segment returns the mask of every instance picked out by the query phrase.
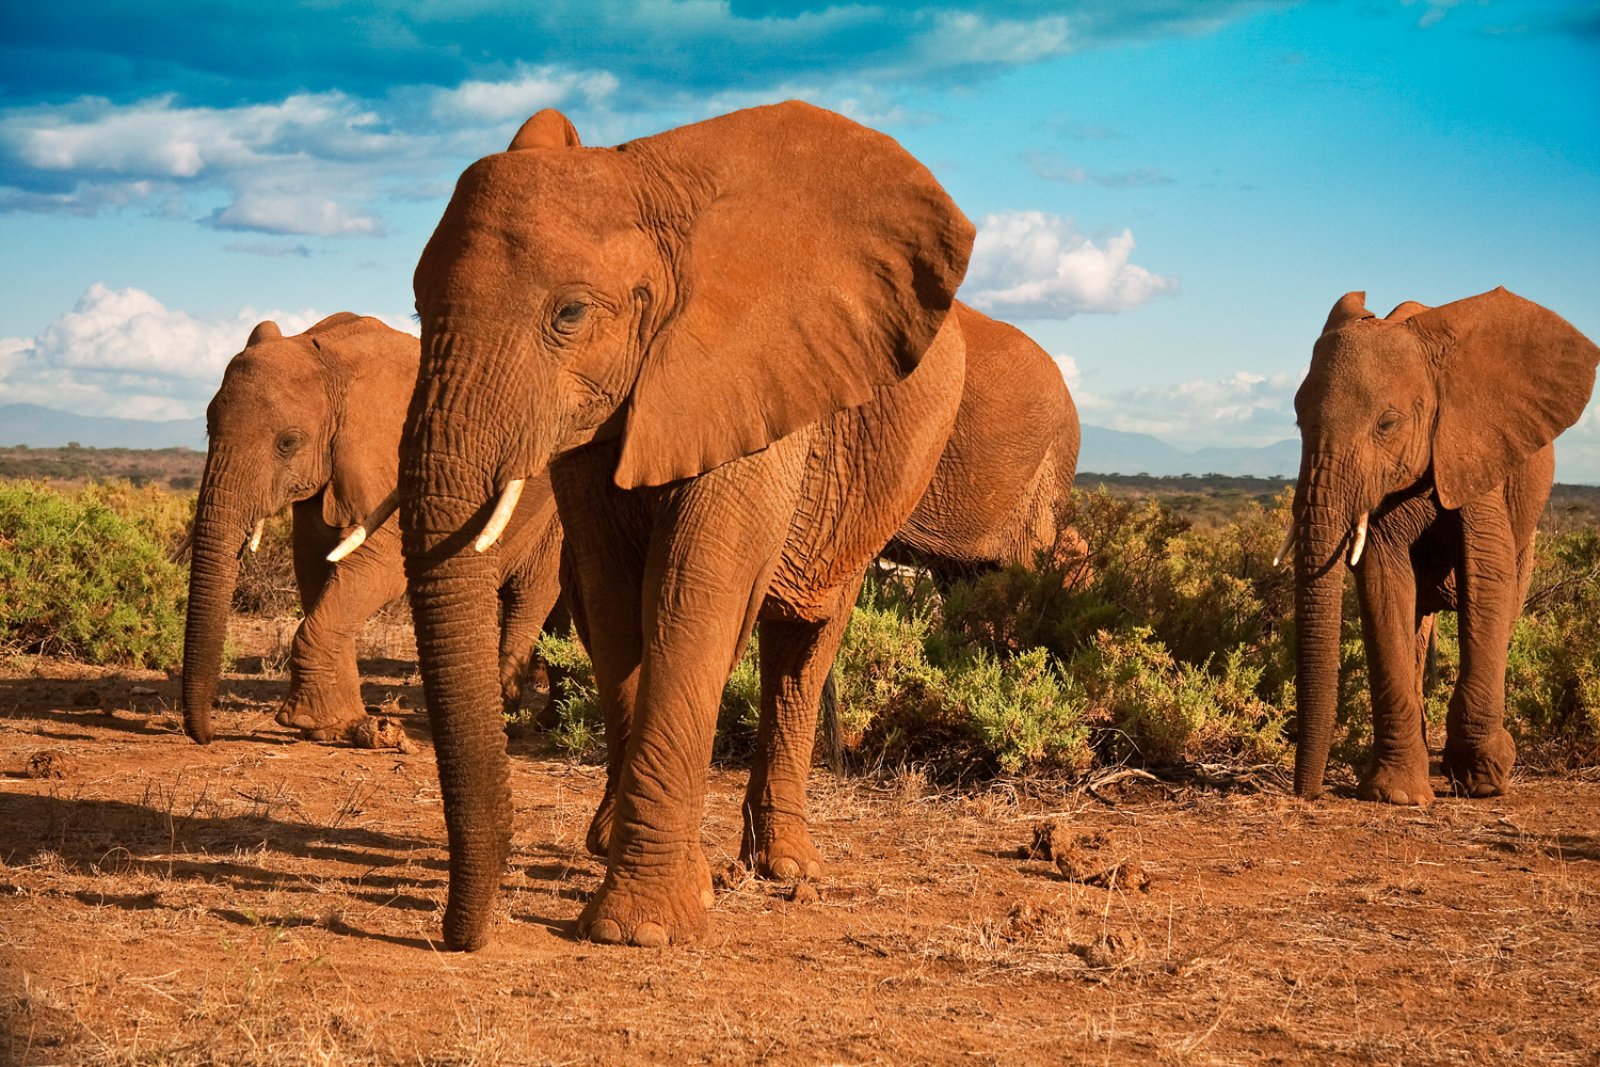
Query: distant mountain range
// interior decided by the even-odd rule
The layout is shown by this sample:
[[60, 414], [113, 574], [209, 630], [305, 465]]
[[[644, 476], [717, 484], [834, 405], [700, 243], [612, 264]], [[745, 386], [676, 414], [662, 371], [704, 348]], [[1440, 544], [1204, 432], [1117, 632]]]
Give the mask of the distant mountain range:
[[[1091, 473], [1165, 476], [1214, 473], [1239, 476], [1292, 477], [1298, 472], [1299, 444], [1293, 438], [1260, 448], [1207, 448], [1186, 452], [1147, 434], [1125, 432], [1084, 425], [1078, 470]], [[83, 447], [151, 449], [185, 447], [201, 451], [206, 448], [204, 418], [159, 421], [83, 416], [29, 404], [0, 405], [0, 447], [23, 444], [38, 448], [62, 447], [74, 441]]]
[[1184, 451], [1148, 434], [1126, 432], [1084, 425], [1078, 467], [1079, 472], [1106, 474], [1147, 474], [1158, 477], [1215, 474], [1242, 476], [1295, 478], [1299, 471], [1300, 443], [1295, 439], [1286, 439], [1267, 446], [1231, 448], [1209, 447], [1193, 451]]
[[184, 446], [202, 452], [206, 449], [205, 418], [157, 421], [77, 415], [30, 404], [0, 405], [0, 446], [25, 445], [37, 448], [63, 447], [75, 443], [84, 447], [106, 448], [159, 449]]

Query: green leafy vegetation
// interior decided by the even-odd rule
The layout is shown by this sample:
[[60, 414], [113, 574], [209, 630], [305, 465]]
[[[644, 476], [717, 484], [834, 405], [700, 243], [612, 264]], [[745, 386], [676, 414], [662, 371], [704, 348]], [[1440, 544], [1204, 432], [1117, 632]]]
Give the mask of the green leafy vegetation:
[[[1288, 520], [1290, 489], [1263, 503], [1251, 498], [1236, 505], [1226, 521], [1194, 526], [1165, 502], [1116, 495], [1103, 488], [1077, 496], [1074, 524], [1087, 545], [1088, 558], [1059, 566], [1005, 568], [937, 590], [926, 574], [881, 566], [870, 574], [837, 657], [838, 738], [848, 762], [863, 769], [916, 765], [943, 780], [1001, 775], [1078, 775], [1098, 766], [1125, 764], [1170, 769], [1201, 764], [1288, 766], [1294, 747], [1293, 574], [1270, 564]], [[1528, 765], [1564, 767], [1600, 761], [1600, 531], [1581, 527], [1541, 539], [1529, 604], [1512, 638], [1506, 718]], [[1370, 703], [1354, 582], [1346, 586], [1336, 762], [1358, 770], [1372, 741]], [[600, 720], [581, 647], [572, 638], [547, 639], [540, 649], [579, 676], [561, 706], [557, 740], [570, 751], [598, 751]], [[752, 748], [760, 692], [753, 650], [741, 662], [723, 698], [716, 752], [723, 759], [744, 759]], [[1460, 662], [1455, 617], [1442, 614], [1424, 696], [1432, 743], [1437, 748]]]
[[0, 483], [0, 610], [6, 651], [45, 653], [94, 663], [146, 668], [174, 667], [181, 658], [187, 579], [184, 569], [166, 559], [172, 532], [181, 528], [181, 504], [172, 495], [113, 483], [64, 493], [32, 482]]
[[[925, 572], [882, 566], [870, 573], [836, 661], [837, 724], [829, 736], [847, 765], [868, 769], [916, 765], [933, 778], [1083, 774], [1096, 766], [1287, 765], [1294, 735], [1292, 575], [1270, 565], [1287, 520], [1288, 489], [1264, 500], [1254, 487], [1232, 502], [1226, 516], [1196, 523], [1170, 503], [1101, 487], [1077, 494], [1073, 523], [1087, 548], [1084, 559], [1002, 569], [937, 589]], [[167, 667], [180, 659], [186, 573], [169, 559], [193, 516], [194, 496], [116, 482], [69, 488], [0, 482], [0, 651], [60, 655], [100, 664]], [[1600, 762], [1600, 530], [1575, 515], [1572, 502], [1550, 507], [1526, 608], [1514, 631], [1508, 665], [1507, 720], [1526, 766], [1567, 768]], [[589, 660], [574, 636], [544, 637], [539, 650], [560, 677], [552, 738], [561, 749], [591, 759], [601, 751], [603, 726]], [[1347, 583], [1335, 766], [1358, 769], [1370, 744], [1370, 708], [1354, 583]], [[242, 565], [235, 607], [263, 615], [296, 613], [287, 514], [272, 519], [260, 554]], [[715, 756], [725, 762], [747, 761], [754, 749], [759, 709], [758, 653], [752, 641], [722, 696]], [[1460, 661], [1455, 617], [1441, 614], [1424, 694], [1431, 743], [1437, 749]]]

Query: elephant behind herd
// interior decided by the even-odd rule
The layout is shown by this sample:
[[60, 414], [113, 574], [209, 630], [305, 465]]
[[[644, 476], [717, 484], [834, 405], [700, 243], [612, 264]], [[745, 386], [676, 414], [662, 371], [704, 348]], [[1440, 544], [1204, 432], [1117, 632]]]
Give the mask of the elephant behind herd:
[[[211, 446], [197, 510], [183, 689], [187, 732], [208, 742], [225, 606], [241, 554], [262, 518], [293, 504], [296, 575], [305, 609], [279, 722], [321, 738], [361, 717], [353, 638], [375, 607], [408, 588], [451, 848], [445, 942], [463, 950], [483, 945], [510, 836], [510, 791], [501, 709], [517, 696], [533, 640], [561, 585], [593, 664], [608, 746], [607, 788], [588, 835], [608, 874], [578, 922], [582, 937], [653, 946], [702, 934], [712, 891], [699, 828], [718, 697], [752, 632], [760, 632], [761, 713], [745, 808], [743, 860], [767, 877], [816, 877], [822, 858], [807, 829], [805, 793], [819, 697], [869, 561], [882, 550], [947, 572], [1061, 555], [1080, 436], [1076, 411], [1055, 362], [1023, 333], [956, 302], [974, 228], [929, 173], [891, 139], [827, 111], [792, 103], [742, 111], [608, 149], [585, 148], [563, 115], [541, 111], [499, 152], [467, 168], [415, 271], [422, 341], [345, 313], [287, 339], [265, 322], [231, 364], [207, 415]], [[1500, 290], [1435, 310], [1409, 304], [1376, 321], [1353, 293], [1335, 306], [1296, 404], [1305, 445], [1293, 524], [1301, 732], [1295, 789], [1320, 794], [1337, 682], [1338, 605], [1346, 552], [1356, 573], [1372, 679], [1376, 750], [1360, 795], [1403, 804], [1430, 800], [1416, 658], [1439, 608], [1460, 612], [1464, 666], [1447, 725], [1445, 774], [1471, 796], [1502, 791], [1513, 753], [1503, 726], [1505, 647], [1527, 585], [1532, 531], [1552, 482], [1550, 441], [1584, 410], [1600, 351], [1554, 314]]]

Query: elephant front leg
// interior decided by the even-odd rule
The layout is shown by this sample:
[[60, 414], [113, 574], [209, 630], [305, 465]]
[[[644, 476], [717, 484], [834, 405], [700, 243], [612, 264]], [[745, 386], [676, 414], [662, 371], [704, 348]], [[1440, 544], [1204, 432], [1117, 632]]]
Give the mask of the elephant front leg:
[[1458, 612], [1461, 667], [1447, 713], [1443, 768], [1455, 791], [1474, 798], [1503, 795], [1515, 757], [1515, 743], [1504, 725], [1505, 679], [1510, 636], [1521, 605], [1522, 586], [1516, 538], [1502, 492], [1497, 488], [1462, 510], [1463, 555], [1458, 577]]
[[[708, 910], [714, 898], [700, 835], [705, 789], [721, 693], [752, 627], [787, 527], [787, 514], [776, 514], [760, 497], [761, 485], [738, 485], [760, 461], [738, 461], [702, 477], [673, 501], [653, 540], [644, 572], [643, 653], [639, 670], [636, 706], [617, 772], [606, 879], [579, 919], [579, 935], [603, 943], [655, 946], [701, 938], [709, 928]], [[584, 602], [597, 671], [608, 655], [585, 556], [580, 554]]]
[[761, 708], [756, 751], [744, 807], [744, 830], [740, 859], [760, 876], [784, 880], [819, 878], [823, 863], [807, 826], [806, 786], [812, 760], [819, 702], [861, 584], [859, 579], [840, 591], [835, 612], [822, 621], [765, 620], [760, 623]]
[[380, 607], [404, 593], [405, 587], [397, 533], [387, 526], [376, 533], [362, 549], [331, 569], [295, 634], [290, 657], [290, 689], [276, 715], [276, 721], [313, 740], [338, 740], [366, 716], [356, 656], [356, 642], [365, 623]]
[[1425, 649], [1431, 618], [1418, 616], [1416, 583], [1406, 546], [1387, 543], [1376, 530], [1371, 549], [1356, 571], [1370, 686], [1373, 736], [1372, 761], [1358, 788], [1359, 798], [1401, 805], [1428, 805], [1435, 797], [1430, 781], [1423, 715], [1419, 649]]

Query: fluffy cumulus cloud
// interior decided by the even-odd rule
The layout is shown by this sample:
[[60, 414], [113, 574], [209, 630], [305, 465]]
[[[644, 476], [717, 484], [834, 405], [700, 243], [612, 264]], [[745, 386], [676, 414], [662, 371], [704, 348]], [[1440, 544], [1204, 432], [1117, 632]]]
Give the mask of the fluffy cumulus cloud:
[[169, 95], [119, 105], [103, 99], [81, 99], [68, 105], [19, 108], [0, 115], [0, 209], [60, 210], [81, 213], [134, 203], [167, 204], [184, 195], [221, 188], [233, 201], [204, 220], [217, 228], [319, 236], [381, 233], [381, 221], [362, 205], [374, 195], [378, 168], [416, 155], [415, 139], [397, 133], [365, 105], [337, 93], [291, 96], [276, 103], [230, 108], [185, 107]]
[[591, 108], [601, 105], [617, 91], [619, 83], [615, 76], [606, 72], [565, 70], [558, 67], [547, 66], [531, 69], [519, 69], [514, 75], [498, 80], [469, 80], [455, 88], [436, 93], [432, 105], [433, 114], [442, 119], [492, 123], [513, 120], [521, 121], [541, 109], [565, 105], [576, 100]]
[[[504, 141], [517, 122], [544, 106], [574, 110], [586, 141], [610, 143], [742, 106], [800, 95], [877, 126], [923, 121], [912, 103], [930, 88], [960, 86], [1085, 48], [1125, 39], [1203, 32], [1279, 0], [1128, 0], [998, 0], [931, 0], [915, 4], [868, 0], [633, 0], [603, 5], [567, 0], [530, 5], [501, 0], [456, 5], [377, 0], [357, 6], [293, 0], [268, 12], [257, 5], [218, 3], [178, 20], [134, 0], [105, 0], [88, 19], [72, 3], [24, 5], [9, 13], [0, 57], [0, 210], [90, 215], [133, 206], [228, 231], [329, 238], [382, 235], [386, 203], [450, 181], [465, 163]], [[1138, 184], [1162, 178], [1155, 171], [1083, 177], [1104, 184]]]
[[963, 297], [986, 311], [1017, 318], [1065, 318], [1084, 312], [1117, 313], [1135, 308], [1159, 295], [1177, 293], [1179, 283], [1131, 262], [1135, 241], [1129, 229], [1095, 242], [1068, 220], [1037, 211], [990, 214], [979, 226], [971, 263], [963, 288]]
[[1181, 448], [1195, 448], [1215, 445], [1257, 447], [1297, 436], [1292, 400], [1302, 377], [1300, 373], [1277, 373], [1270, 376], [1241, 371], [1227, 378], [1191, 380], [1165, 384], [1155, 384], [1099, 395], [1074, 395], [1085, 412], [1084, 420], [1110, 429], [1150, 434]]
[[[154, 419], [188, 418], [201, 414], [220, 381], [224, 366], [243, 346], [252, 328], [264, 318], [275, 319], [286, 334], [300, 331], [325, 316], [313, 308], [291, 311], [244, 308], [232, 317], [206, 320], [167, 306], [150, 294], [137, 288], [113, 289], [95, 282], [75, 305], [32, 338], [0, 338], [0, 404], [24, 402], [85, 414]], [[390, 323], [404, 329], [411, 324]]]
[[395, 85], [454, 86], [477, 80], [498, 81], [516, 64], [564, 65], [577, 55], [651, 96], [683, 86], [698, 94], [815, 79], [819, 72], [839, 72], [867, 79], [914, 70], [920, 84], [953, 84], [1064, 52], [1108, 42], [1204, 32], [1285, 0], [923, 0], [620, 0], [598, 5], [589, 0], [475, 0], [471, 4], [370, 0], [358, 5], [292, 0], [271, 6], [224, 1], [195, 8], [180, 19], [144, 0], [99, 0], [88, 18], [79, 3], [13, 4], [0, 50], [0, 87], [11, 100], [68, 90], [148, 96], [150, 83], [180, 84], [187, 98], [218, 103], [243, 91], [256, 101], [282, 98], [292, 92], [338, 89], [373, 99]]

